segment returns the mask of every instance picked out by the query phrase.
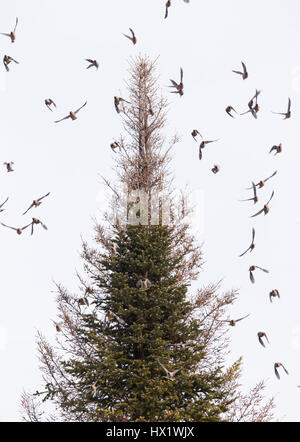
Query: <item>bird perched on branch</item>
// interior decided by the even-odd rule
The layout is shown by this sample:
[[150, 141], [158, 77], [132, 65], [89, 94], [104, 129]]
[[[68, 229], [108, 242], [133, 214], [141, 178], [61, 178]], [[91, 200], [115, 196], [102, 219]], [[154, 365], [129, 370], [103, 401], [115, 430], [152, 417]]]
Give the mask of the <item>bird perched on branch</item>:
[[87, 100], [82, 106], [75, 111], [71, 111], [70, 110], [69, 115], [68, 115], [65, 117], [59, 120], [55, 121], [55, 123], [57, 123], [67, 119], [71, 118], [73, 121], [77, 119], [77, 118], [76, 114], [87, 104]]
[[31, 229], [31, 235], [33, 234], [34, 230], [34, 225], [36, 225], [40, 224], [43, 228], [45, 230], [47, 230], [48, 229], [46, 225], [40, 220], [36, 218], [32, 218]]
[[54, 101], [50, 98], [46, 98], [45, 100], [45, 104], [51, 112], [52, 110], [50, 106], [53, 105], [55, 108], [56, 106], [56, 105]]
[[245, 63], [241, 62], [243, 69], [242, 73], [241, 71], [238, 71], [235, 70], [231, 71], [242, 76], [243, 81], [244, 80], [248, 78], [248, 74], [247, 69]]
[[265, 344], [263, 340], [263, 338], [264, 336], [269, 344], [269, 341], [265, 332], [258, 332], [257, 334], [259, 342], [264, 348], [265, 346]]
[[15, 34], [18, 23], [18, 18], [17, 16], [15, 25], [14, 30], [9, 33], [2, 33], [0, 34], [6, 36], [10, 38], [12, 43], [14, 43], [15, 39], [16, 39], [16, 35]]
[[123, 33], [124, 36], [130, 40], [131, 40], [134, 45], [135, 45], [137, 41], [134, 31], [130, 28], [129, 27], [130, 33], [131, 31], [132, 36], [127, 35]]
[[88, 69], [92, 67], [96, 67], [97, 71], [99, 67], [99, 64], [97, 60], [87, 59], [85, 60], [90, 63], [89, 66], [88, 65], [86, 69]]
[[2, 212], [6, 209], [2, 209], [2, 208], [8, 200], [9, 198], [8, 196], [5, 201], [0, 205], [0, 212]]
[[250, 281], [253, 283], [255, 283], [255, 281], [253, 273], [256, 269], [259, 269], [266, 273], [269, 273], [269, 271], [258, 266], [256, 266], [252, 265], [251, 267], [250, 265], [249, 271]]
[[170, 92], [173, 93], [177, 93], [181, 96], [184, 94], [183, 89], [184, 85], [183, 84], [183, 70], [184, 69], [180, 68], [180, 83], [177, 84], [174, 80], [170, 79], [172, 85], [168, 87], [172, 87], [176, 89], [177, 90]]
[[254, 217], [262, 213], [264, 213], [265, 216], [269, 211], [269, 207], [268, 205], [272, 199], [274, 195], [274, 191], [273, 191], [270, 198], [266, 204], [264, 205], [262, 209], [255, 214], [250, 217]]
[[3, 60], [4, 65], [8, 73], [9, 69], [8, 65], [12, 62], [12, 61], [17, 64], [19, 64], [19, 62], [10, 56], [6, 55], [4, 55]]
[[41, 201], [51, 193], [49, 191], [48, 193], [41, 197], [35, 200], [33, 200], [33, 201], [26, 211], [21, 215], [25, 215], [32, 207], [37, 207], [41, 205]]
[[280, 374], [279, 376], [278, 368], [281, 366], [284, 370], [287, 375], [289, 374], [285, 367], [284, 367], [282, 363], [278, 362], [275, 362], [274, 364], [274, 368], [275, 374], [278, 379], [280, 379]]
[[4, 162], [3, 164], [6, 166], [7, 170], [7, 172], [11, 172], [15, 170], [13, 169], [12, 166], [14, 163], [15, 162]]
[[291, 116], [291, 100], [292, 99], [288, 98], [288, 105], [287, 112], [273, 112], [271, 113], [282, 115], [284, 115], [284, 120], [287, 119], [289, 119]]
[[3, 223], [0, 223], [4, 226], [11, 229], [15, 230], [18, 235], [21, 235], [23, 231], [24, 230], [30, 226], [31, 226], [31, 223], [30, 223], [27, 225], [21, 228], [20, 227], [16, 228], [9, 226]]
[[172, 372], [166, 369], [166, 367], [157, 359], [158, 364], [162, 367], [166, 374], [167, 375], [166, 378], [173, 381], [175, 380], [174, 378], [175, 374], [179, 372], [184, 366], [179, 368], [180, 369], [177, 369]]
[[245, 252], [244, 252], [240, 255], [238, 256], [240, 257], [244, 256], [250, 249], [250, 253], [255, 247], [254, 241], [255, 237], [255, 230], [256, 229], [252, 228], [252, 241], [250, 245]]

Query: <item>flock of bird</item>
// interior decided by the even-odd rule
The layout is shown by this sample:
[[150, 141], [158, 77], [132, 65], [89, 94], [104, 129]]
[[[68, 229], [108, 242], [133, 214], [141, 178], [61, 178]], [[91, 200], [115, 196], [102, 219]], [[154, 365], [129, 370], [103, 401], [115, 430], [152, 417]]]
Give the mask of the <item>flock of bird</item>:
[[[255, 204], [259, 201], [257, 189], [264, 187], [265, 183], [277, 174], [277, 170], [271, 175], [255, 184], [252, 180], [252, 187], [245, 189], [253, 191], [253, 196], [240, 201], [251, 201]], [[239, 114], [242, 115], [249, 113], [256, 119], [258, 118], [258, 113], [260, 109], [258, 102], [258, 98], [261, 92], [259, 89], [255, 93], [248, 103], [248, 110]], [[214, 140], [204, 140], [202, 135], [197, 129], [193, 129], [191, 134], [196, 143], [198, 135], [202, 140], [199, 146], [199, 159], [202, 160], [202, 151], [207, 144], [218, 141], [218, 139]], [[269, 205], [274, 195], [274, 190], [273, 190], [269, 199], [260, 210], [253, 214], [250, 218], [256, 217], [262, 214], [267, 215], [270, 209]], [[256, 265], [251, 265], [249, 268], [249, 276], [251, 283], [255, 284], [254, 271], [258, 269], [265, 273], [269, 273], [269, 270]], [[248, 253], [251, 253], [255, 247], [255, 229], [253, 226], [251, 242], [247, 249], [238, 256], [242, 257]], [[244, 62], [241, 62], [242, 66], [242, 70], [233, 70], [232, 72], [240, 76], [245, 81], [249, 76], [247, 68]], [[287, 112], [272, 112], [272, 113], [284, 116], [284, 120], [291, 118], [291, 99], [288, 98]], [[233, 106], [229, 105], [225, 108], [225, 111], [231, 118], [235, 118], [238, 113]], [[259, 331], [257, 335], [259, 343], [265, 348], [265, 343], [263, 340], [264, 337], [269, 344], [268, 338], [265, 332]], [[280, 375], [278, 371], [279, 366], [283, 368], [286, 374], [288, 374], [288, 372], [281, 362], [274, 362], [274, 371], [277, 378], [280, 379]], [[235, 326], [237, 322], [238, 322], [246, 318], [251, 314], [249, 314], [238, 319], [229, 319], [221, 322], [226, 322], [231, 326]], [[183, 94], [183, 82], [182, 84], [183, 72], [181, 68], [181, 82], [178, 86], [172, 79], [171, 81], [176, 88], [178, 93]], [[275, 156], [282, 151], [282, 143], [275, 145], [270, 149], [269, 153], [275, 152]], [[272, 302], [272, 298], [276, 297], [280, 298], [279, 290], [275, 289], [269, 293], [270, 302]], [[212, 170], [213, 174], [219, 172], [221, 166], [215, 165]]]

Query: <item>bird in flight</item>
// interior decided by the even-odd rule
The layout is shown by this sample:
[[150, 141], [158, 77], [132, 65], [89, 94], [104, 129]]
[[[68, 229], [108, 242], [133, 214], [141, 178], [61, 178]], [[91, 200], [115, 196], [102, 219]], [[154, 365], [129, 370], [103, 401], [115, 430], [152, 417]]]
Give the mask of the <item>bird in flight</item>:
[[252, 267], [251, 265], [249, 269], [250, 275], [249, 273], [250, 279], [250, 281], [253, 283], [255, 283], [255, 281], [253, 273], [256, 270], [254, 269], [259, 269], [266, 273], [269, 273], [269, 271], [258, 266], [256, 266], [252, 265]]
[[99, 64], [97, 60], [87, 59], [85, 60], [90, 63], [89, 66], [88, 65], [86, 69], [88, 69], [94, 66], [98, 71], [99, 65]]
[[138, 280], [136, 284], [136, 287], [142, 289], [146, 289], [151, 285], [151, 281], [148, 281], [150, 280], [146, 278], [145, 280]]
[[79, 305], [80, 307], [80, 305], [84, 305], [89, 306], [89, 302], [87, 298], [86, 297], [82, 297], [78, 299], [77, 300], [77, 301]]
[[269, 211], [270, 210], [268, 205], [272, 199], [274, 195], [274, 189], [273, 191], [270, 198], [266, 204], [264, 205], [262, 209], [255, 214], [250, 217], [255, 217], [260, 214], [263, 213], [264, 213], [265, 216]]
[[16, 231], [18, 235], [21, 235], [23, 231], [24, 230], [28, 227], [31, 226], [31, 223], [30, 223], [25, 226], [21, 228], [17, 228], [9, 226], [3, 223], [0, 223], [4, 226], [8, 228], [12, 229]]
[[264, 348], [265, 346], [265, 344], [263, 340], [263, 338], [264, 336], [269, 344], [269, 341], [265, 332], [258, 332], [257, 334], [259, 342]]
[[291, 100], [292, 99], [288, 98], [288, 105], [287, 112], [273, 112], [271, 113], [282, 115], [284, 115], [284, 120], [287, 119], [289, 119], [291, 116]]
[[[260, 181], [256, 184], [255, 185], [256, 187], [261, 188], [265, 185], [265, 182], [269, 180], [271, 178], [276, 175], [277, 171], [275, 171], [272, 175], [265, 179]], [[245, 190], [249, 190], [252, 188], [248, 188]]]
[[282, 363], [278, 362], [275, 362], [274, 364], [274, 368], [275, 374], [278, 379], [280, 379], [280, 374], [279, 376], [278, 368], [281, 366], [284, 370], [287, 375], [289, 374], [285, 367], [284, 367]]
[[2, 208], [7, 201], [8, 201], [9, 197], [7, 197], [5, 201], [0, 205], [0, 212], [2, 212], [6, 209], [2, 209]]
[[[249, 109], [245, 112], [241, 113], [241, 115], [244, 115], [250, 112], [256, 120], [257, 118], [257, 114], [260, 108], [259, 107], [257, 99], [261, 91], [256, 89], [256, 93], [255, 94], [250, 100], [248, 103], [248, 107]], [[255, 106], [254, 103], [254, 99], [255, 101]]]
[[218, 141], [220, 139], [215, 139], [217, 140], [205, 140], [207, 141], [203, 140], [200, 144], [199, 149], [199, 158], [201, 161], [202, 157], [202, 150], [206, 145], [207, 144]]
[[15, 34], [18, 23], [18, 18], [17, 16], [15, 25], [14, 30], [9, 33], [1, 33], [1, 35], [4, 35], [10, 38], [12, 43], [14, 43], [15, 39], [16, 39], [16, 35]]
[[8, 65], [12, 62], [12, 61], [17, 64], [19, 64], [19, 62], [15, 60], [15, 59], [10, 56], [6, 55], [4, 55], [3, 60], [4, 65], [8, 73], [9, 69]]
[[269, 294], [269, 298], [271, 303], [272, 301], [272, 297], [276, 297], [280, 298], [280, 295], [278, 290], [276, 289], [272, 290]]
[[108, 310], [106, 315], [109, 321], [112, 321], [114, 317], [120, 325], [124, 325], [126, 324], [125, 321], [116, 314], [110, 310]]
[[166, 19], [168, 16], [168, 9], [171, 5], [171, 0], [168, 0], [165, 5], [166, 8], [165, 13], [164, 19]]
[[271, 151], [276, 151], [274, 155], [274, 156], [277, 155], [277, 154], [282, 152], [282, 143], [278, 144], [280, 145], [275, 145], [270, 149], [269, 153], [273, 152]]
[[210, 170], [215, 174], [218, 173], [220, 169], [221, 168], [217, 165], [213, 165], [215, 166]]
[[114, 96], [114, 102], [115, 108], [118, 113], [120, 113], [120, 111], [119, 106], [121, 102], [125, 102], [129, 104], [131, 103], [127, 101], [121, 97]]
[[[252, 198], [245, 199], [243, 200], [239, 200], [242, 201], [249, 201], [253, 200], [254, 202], [254, 204], [256, 204], [258, 200], [257, 192], [256, 191], [256, 187], [253, 181], [252, 183], [252, 187], [254, 195]], [[248, 190], [252, 189], [250, 188], [251, 189], [246, 189]]]
[[170, 92], [173, 93], [178, 93], [181, 97], [184, 94], [183, 89], [184, 85], [183, 84], [183, 70], [184, 69], [180, 68], [180, 83], [176, 83], [174, 80], [170, 79], [172, 85], [168, 87], [173, 87], [177, 90]]
[[238, 322], [250, 316], [250, 314], [247, 315], [241, 318], [237, 319], [221, 320], [218, 322], [228, 322], [230, 326], [235, 326], [237, 322]]
[[255, 230], [256, 229], [252, 228], [252, 241], [250, 245], [245, 252], [244, 252], [240, 255], [238, 256], [240, 257], [244, 256], [250, 249], [250, 253], [255, 247], [254, 241], [255, 237]]
[[69, 115], [68, 115], [65, 117], [59, 120], [55, 121], [55, 123], [57, 123], [61, 121], [65, 120], [69, 118], [71, 118], [73, 121], [77, 119], [77, 118], [76, 114], [87, 104], [87, 100], [82, 106], [75, 111], [71, 111], [70, 110]]
[[21, 215], [25, 215], [32, 207], [37, 207], [41, 204], [41, 200], [48, 196], [50, 193], [49, 191], [47, 194], [35, 200], [33, 200], [33, 201], [26, 211]]
[[114, 141], [114, 142], [110, 144], [111, 149], [115, 152], [118, 147], [119, 147], [119, 151], [120, 150], [120, 146], [118, 142]]
[[184, 367], [180, 367], [180, 368], [175, 370], [172, 372], [166, 369], [166, 367], [157, 359], [158, 364], [162, 367], [166, 374], [167, 379], [174, 381], [175, 380], [174, 378], [175, 374], [179, 372]]
[[225, 110], [228, 115], [233, 118], [235, 117], [231, 114], [232, 111], [236, 113], [237, 115], [237, 112], [233, 107], [229, 105], [230, 106], [227, 106]]
[[247, 69], [245, 63], [241, 62], [243, 69], [242, 73], [241, 71], [232, 70], [234, 71], [231, 71], [237, 74], [242, 75], [242, 79], [244, 80], [248, 78], [248, 74]]
[[50, 106], [53, 105], [56, 109], [56, 104], [54, 102], [51, 98], [46, 98], [44, 102], [45, 102], [45, 104], [48, 108], [51, 112], [52, 110]]
[[4, 162], [3, 164], [6, 166], [7, 170], [7, 172], [11, 172], [15, 170], [13, 169], [12, 168], [12, 164], [13, 166], [14, 162]]
[[34, 225], [40, 224], [46, 231], [48, 229], [46, 225], [40, 220], [36, 218], [32, 218], [31, 229], [31, 235], [33, 235], [34, 229]]
[[123, 35], [127, 38], [131, 40], [134, 45], [135, 45], [137, 41], [134, 31], [130, 28], [129, 29], [132, 35], [133, 36], [131, 36], [124, 34]]

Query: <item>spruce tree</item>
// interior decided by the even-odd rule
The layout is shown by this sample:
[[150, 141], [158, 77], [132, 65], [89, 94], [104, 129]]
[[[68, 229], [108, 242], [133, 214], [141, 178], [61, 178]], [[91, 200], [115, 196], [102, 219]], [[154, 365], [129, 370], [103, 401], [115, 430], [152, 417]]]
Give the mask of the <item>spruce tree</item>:
[[[130, 62], [127, 102], [119, 102], [125, 135], [118, 140], [115, 154], [117, 183], [113, 184], [104, 179], [113, 194], [111, 210], [107, 214], [103, 225], [96, 223], [95, 247], [83, 242], [82, 256], [85, 276], [79, 276], [82, 289], [80, 295], [71, 295], [61, 284], [57, 284], [58, 296], [57, 346], [51, 346], [39, 332], [38, 343], [44, 383], [43, 389], [32, 395], [23, 393], [22, 403], [26, 420], [35, 421], [49, 419], [70, 421], [145, 422], [207, 422], [230, 420], [270, 420], [273, 401], [264, 402], [261, 392], [265, 386], [261, 383], [244, 397], [240, 392], [238, 382], [241, 372], [239, 360], [226, 370], [225, 363], [228, 347], [224, 318], [228, 307], [239, 295], [234, 291], [220, 293], [219, 283], [200, 289], [193, 296], [190, 286], [202, 270], [202, 252], [190, 231], [184, 199], [178, 202], [172, 189], [172, 179], [168, 170], [170, 150], [177, 140], [175, 135], [166, 149], [163, 131], [166, 121], [167, 101], [160, 93], [154, 63], [146, 57], [140, 56]], [[43, 415], [39, 407], [43, 402], [55, 405], [55, 414]]]

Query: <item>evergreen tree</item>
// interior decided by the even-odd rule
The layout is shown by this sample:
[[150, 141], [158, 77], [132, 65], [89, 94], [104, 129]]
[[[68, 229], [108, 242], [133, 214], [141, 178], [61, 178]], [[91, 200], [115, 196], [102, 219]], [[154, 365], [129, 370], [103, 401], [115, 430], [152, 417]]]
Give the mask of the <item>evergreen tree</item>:
[[[172, 191], [172, 181], [168, 172], [169, 152], [178, 139], [173, 137], [168, 148], [164, 150], [165, 140], [162, 134], [166, 119], [166, 101], [159, 92], [154, 63], [146, 57], [138, 57], [130, 62], [129, 98], [119, 104], [126, 136], [117, 141], [116, 161], [117, 185], [105, 182], [113, 192], [112, 210], [106, 214], [106, 227], [96, 224], [96, 247], [91, 247], [84, 241], [82, 255], [84, 262], [85, 278], [79, 276], [83, 292], [78, 296], [71, 296], [61, 284], [57, 285], [59, 320], [56, 324], [58, 345], [54, 349], [39, 332], [38, 344], [44, 379], [43, 391], [38, 391], [33, 395], [23, 393], [22, 404], [27, 420], [36, 421], [47, 419], [71, 421], [173, 421], [177, 421], [270, 420], [273, 401], [262, 402], [263, 383], [258, 384], [246, 397], [239, 392], [240, 360], [225, 370], [225, 363], [228, 347], [224, 317], [227, 309], [237, 296], [237, 292], [220, 293], [219, 284], [208, 286], [191, 295], [189, 287], [202, 269], [202, 252], [190, 233], [185, 202], [177, 202]], [[40, 409], [41, 402], [54, 404], [57, 414], [45, 416]]]

